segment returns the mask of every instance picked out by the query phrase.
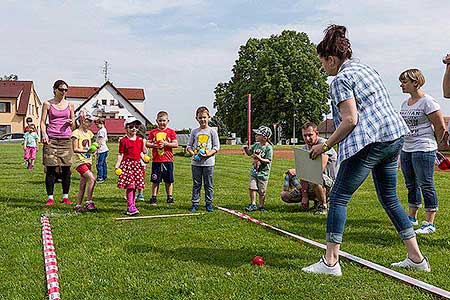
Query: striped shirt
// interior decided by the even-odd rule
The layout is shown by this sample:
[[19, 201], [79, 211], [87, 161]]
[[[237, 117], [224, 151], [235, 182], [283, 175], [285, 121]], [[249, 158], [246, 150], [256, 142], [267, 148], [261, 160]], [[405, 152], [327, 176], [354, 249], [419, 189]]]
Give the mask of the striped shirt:
[[385, 142], [392, 141], [408, 133], [409, 130], [405, 122], [398, 112], [394, 109], [387, 91], [378, 73], [373, 69], [365, 65], [356, 62], [352, 60], [347, 60], [341, 66], [337, 74], [330, 84], [330, 93], [335, 129], [339, 126], [342, 121], [339, 109], [338, 104], [349, 99], [355, 99], [358, 115], [358, 121], [356, 126], [344, 139], [339, 142], [338, 157], [338, 163], [352, 156], [369, 144], [377, 142]]

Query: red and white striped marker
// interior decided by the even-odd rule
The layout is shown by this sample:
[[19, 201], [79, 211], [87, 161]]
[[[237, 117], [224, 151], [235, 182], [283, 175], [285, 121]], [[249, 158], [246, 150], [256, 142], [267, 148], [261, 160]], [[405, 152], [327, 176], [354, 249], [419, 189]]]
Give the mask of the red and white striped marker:
[[[364, 259], [343, 251], [339, 251], [339, 255], [348, 259], [349, 260], [356, 262], [369, 268], [380, 272], [409, 284], [425, 290], [441, 297], [445, 298], [450, 299], [450, 292], [422, 281], [416, 279], [393, 270]], [[263, 222], [245, 214], [231, 209], [215, 206], [220, 210], [239, 217], [272, 230], [302, 241], [314, 246], [324, 249], [326, 249], [326, 245], [320, 243], [303, 237], [284, 230]]]
[[52, 234], [49, 219], [45, 216], [41, 216], [42, 232], [43, 251], [44, 257], [45, 268], [46, 276], [48, 299], [53, 300], [61, 300], [60, 291], [58, 279], [58, 270], [56, 256], [55, 248], [53, 242]]

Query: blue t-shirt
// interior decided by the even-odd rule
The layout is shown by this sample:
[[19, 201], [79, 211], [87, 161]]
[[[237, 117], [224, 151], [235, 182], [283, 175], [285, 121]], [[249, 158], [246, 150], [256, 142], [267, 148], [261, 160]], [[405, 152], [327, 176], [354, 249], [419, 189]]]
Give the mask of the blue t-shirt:
[[38, 136], [36, 132], [31, 132], [33, 133], [27, 132], [24, 135], [24, 143], [26, 147], [36, 147], [37, 145]]

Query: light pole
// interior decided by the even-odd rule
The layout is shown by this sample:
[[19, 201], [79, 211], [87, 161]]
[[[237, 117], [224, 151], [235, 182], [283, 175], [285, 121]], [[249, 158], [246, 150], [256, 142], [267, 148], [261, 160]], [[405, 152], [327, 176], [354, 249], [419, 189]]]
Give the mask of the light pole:
[[295, 125], [296, 113], [294, 113], [293, 118], [293, 137], [292, 142], [295, 146], [296, 143], [295, 132]]

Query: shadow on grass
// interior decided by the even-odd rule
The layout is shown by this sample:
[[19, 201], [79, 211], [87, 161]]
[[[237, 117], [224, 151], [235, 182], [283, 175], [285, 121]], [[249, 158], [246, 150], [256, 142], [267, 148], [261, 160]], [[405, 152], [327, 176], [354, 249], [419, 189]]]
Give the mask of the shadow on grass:
[[291, 254], [287, 254], [264, 250], [258, 250], [246, 248], [236, 249], [193, 247], [183, 247], [171, 250], [157, 247], [146, 244], [127, 245], [124, 250], [133, 254], [144, 253], [159, 253], [162, 257], [169, 258], [179, 261], [193, 262], [224, 267], [237, 267], [250, 264], [255, 255], [261, 255], [265, 260], [265, 264], [272, 267], [287, 269], [298, 268], [296, 265], [291, 263], [294, 258]]

